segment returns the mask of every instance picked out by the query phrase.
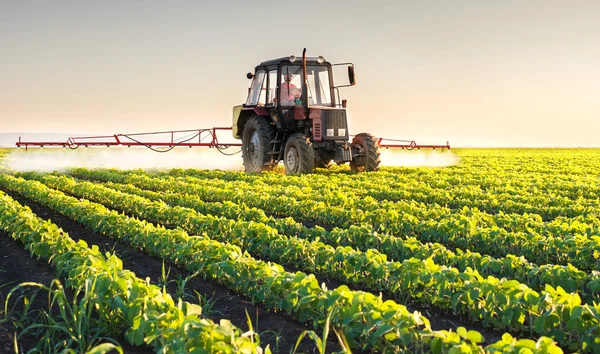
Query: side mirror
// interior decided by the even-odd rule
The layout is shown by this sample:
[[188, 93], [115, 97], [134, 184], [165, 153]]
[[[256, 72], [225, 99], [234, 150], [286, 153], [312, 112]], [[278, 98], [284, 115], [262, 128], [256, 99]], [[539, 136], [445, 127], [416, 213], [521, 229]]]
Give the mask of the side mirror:
[[349, 81], [350, 85], [355, 85], [356, 83], [355, 78], [354, 67], [355, 66], [352, 65], [348, 66], [348, 73]]
[[253, 79], [254, 75], [254, 74], [250, 72], [248, 73], [247, 73], [246, 77], [249, 79]]

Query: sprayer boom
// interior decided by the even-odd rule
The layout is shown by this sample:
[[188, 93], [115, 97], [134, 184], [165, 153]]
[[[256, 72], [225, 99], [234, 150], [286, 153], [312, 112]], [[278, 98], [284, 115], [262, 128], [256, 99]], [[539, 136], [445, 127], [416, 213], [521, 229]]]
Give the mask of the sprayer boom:
[[234, 146], [241, 147], [242, 143], [219, 142], [216, 132], [226, 130], [231, 131], [232, 127], [213, 127], [215, 128], [188, 130], [169, 131], [127, 134], [118, 134], [102, 136], [74, 137], [67, 138], [67, 141], [58, 142], [44, 141], [22, 141], [20, 136], [16, 146], [19, 147], [23, 146], [27, 149], [30, 146], [37, 146], [41, 147], [48, 146], [68, 147], [72, 149], [75, 149], [81, 146], [85, 147], [92, 146], [104, 146], [108, 147], [115, 146], [143, 146], [148, 148], [161, 147], [171, 149], [175, 147], [205, 147], [223, 149]]
[[[74, 149], [81, 147], [98, 146], [102, 147], [121, 146], [142, 146], [158, 152], [165, 152], [170, 150], [175, 147], [203, 147], [216, 148], [222, 150], [231, 147], [241, 147], [242, 143], [230, 142], [220, 142], [217, 135], [217, 131], [231, 131], [232, 127], [216, 127], [204, 129], [185, 130], [109, 135], [101, 136], [71, 137], [64, 141], [23, 141], [19, 136], [19, 140], [16, 144], [17, 147], [25, 147], [26, 151], [30, 146], [38, 147], [53, 146]], [[396, 148], [405, 150], [422, 149], [450, 149], [449, 141], [444, 145], [432, 145], [418, 144], [413, 140], [403, 140], [384, 138], [374, 138], [380, 148]], [[156, 150], [155, 147], [167, 148], [164, 150]]]
[[379, 147], [384, 148], [397, 148], [409, 150], [418, 149], [446, 149], [450, 149], [449, 141], [444, 145], [426, 145], [418, 144], [413, 140], [402, 140], [383, 138], [378, 138], [377, 140]]

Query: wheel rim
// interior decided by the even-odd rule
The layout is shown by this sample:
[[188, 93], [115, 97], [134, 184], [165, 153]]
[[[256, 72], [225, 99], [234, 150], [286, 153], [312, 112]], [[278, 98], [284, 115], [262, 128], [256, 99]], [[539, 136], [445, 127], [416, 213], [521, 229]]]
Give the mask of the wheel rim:
[[285, 161], [287, 169], [291, 172], [296, 172], [298, 168], [299, 162], [299, 157], [297, 149], [293, 146], [289, 146], [287, 154], [286, 152], [286, 157]]
[[259, 152], [260, 140], [258, 132], [256, 130], [252, 130], [249, 137], [248, 142], [248, 146], [247, 151], [249, 159], [250, 162], [253, 167], [257, 167], [259, 158]]

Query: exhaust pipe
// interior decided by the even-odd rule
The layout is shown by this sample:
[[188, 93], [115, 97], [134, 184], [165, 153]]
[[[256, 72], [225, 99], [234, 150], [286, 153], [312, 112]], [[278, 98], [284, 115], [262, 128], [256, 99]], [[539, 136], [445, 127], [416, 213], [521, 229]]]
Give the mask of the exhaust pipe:
[[306, 117], [309, 117], [308, 99], [307, 78], [307, 73], [306, 66], [307, 68], [306, 59], [306, 48], [303, 49], [302, 58], [303, 73], [302, 94], [302, 99]]

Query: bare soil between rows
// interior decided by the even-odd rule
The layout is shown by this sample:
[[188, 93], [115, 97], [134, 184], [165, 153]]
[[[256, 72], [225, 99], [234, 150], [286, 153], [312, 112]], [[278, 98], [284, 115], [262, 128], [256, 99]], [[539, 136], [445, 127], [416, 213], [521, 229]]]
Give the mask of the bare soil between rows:
[[[222, 319], [227, 319], [244, 331], [248, 330], [247, 313], [250, 317], [254, 331], [259, 332], [262, 347], [269, 345], [273, 352], [288, 353], [293, 349], [298, 338], [304, 330], [311, 329], [295, 320], [284, 314], [271, 312], [260, 305], [254, 305], [249, 300], [239, 296], [223, 286], [195, 277], [187, 283], [186, 290], [193, 295], [195, 291], [212, 302], [211, 311], [204, 315], [217, 323]], [[44, 219], [49, 219], [64, 230], [74, 241], [83, 240], [90, 246], [97, 245], [102, 252], [114, 252], [123, 262], [123, 267], [132, 271], [142, 279], [148, 277], [153, 284], [159, 284], [163, 282], [163, 260], [156, 258], [87, 229], [76, 221], [66, 217], [42, 205], [27, 199], [14, 192], [3, 190], [9, 195], [20, 203], [29, 207], [38, 216]], [[190, 273], [164, 261], [164, 267], [169, 273], [167, 291], [175, 298], [177, 284], [174, 280], [188, 277]], [[318, 353], [313, 341], [306, 336], [297, 350], [306, 353]], [[328, 349], [340, 350], [331, 333], [327, 345]], [[27, 259], [10, 261], [18, 268], [29, 269], [24, 265]], [[31, 281], [26, 273], [19, 281]], [[28, 259], [32, 259], [22, 245], [20, 246]], [[198, 303], [195, 295], [187, 301]], [[49, 272], [51, 280], [54, 276], [50, 268]]]

